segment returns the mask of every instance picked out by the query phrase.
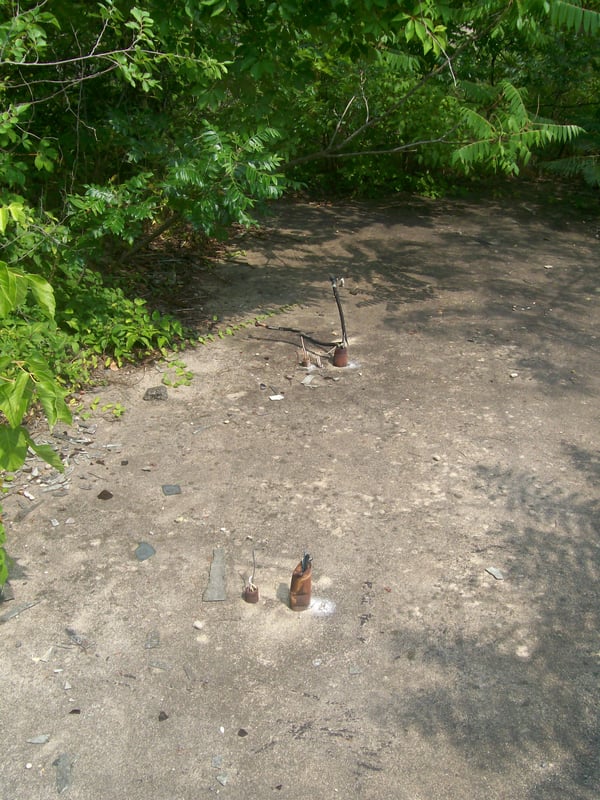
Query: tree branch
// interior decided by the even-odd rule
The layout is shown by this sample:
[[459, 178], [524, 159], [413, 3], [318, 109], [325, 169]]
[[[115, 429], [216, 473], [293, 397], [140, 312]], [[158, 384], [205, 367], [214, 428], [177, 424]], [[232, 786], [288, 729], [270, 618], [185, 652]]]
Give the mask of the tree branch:
[[451, 143], [457, 145], [462, 142], [450, 142], [448, 138], [457, 130], [458, 126], [454, 126], [451, 130], [440, 136], [435, 138], [419, 140], [389, 148], [378, 148], [374, 149], [340, 152], [339, 150], [333, 151], [326, 149], [293, 159], [284, 165], [284, 170], [296, 165], [322, 159], [338, 159], [354, 157], [360, 157], [376, 155], [388, 155], [405, 151], [409, 151], [425, 145], [440, 143]]
[[[337, 125], [328, 147], [320, 151], [293, 159], [285, 165], [285, 169], [304, 163], [327, 158], [332, 159], [377, 155], [391, 154], [409, 150], [421, 146], [443, 142], [447, 142], [450, 135], [459, 128], [455, 125], [451, 130], [439, 137], [401, 145], [396, 147], [358, 151], [343, 151], [347, 146], [366, 131], [381, 123], [399, 111], [417, 93], [433, 79], [439, 75], [447, 68], [455, 85], [457, 81], [452, 64], [452, 60], [446, 51], [442, 49], [444, 60], [426, 74], [395, 103], [384, 112], [374, 117], [370, 117], [367, 100], [363, 92], [363, 98], [367, 111], [366, 120], [339, 144], [333, 146], [339, 132], [343, 119], [352, 103], [357, 97], [353, 95]], [[497, 15], [486, 29], [475, 38], [481, 38], [489, 33], [497, 22], [508, 11], [504, 10]], [[468, 39], [456, 48], [452, 57], [454, 58], [471, 45], [473, 40]]]

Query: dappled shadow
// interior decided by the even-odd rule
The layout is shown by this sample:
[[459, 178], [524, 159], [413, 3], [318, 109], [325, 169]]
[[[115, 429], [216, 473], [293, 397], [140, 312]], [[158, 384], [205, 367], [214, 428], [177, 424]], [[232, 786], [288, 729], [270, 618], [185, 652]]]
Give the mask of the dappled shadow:
[[592, 485], [597, 486], [600, 482], [600, 451], [594, 451], [583, 448], [572, 443], [564, 442], [563, 446], [574, 467], [582, 473], [587, 481]]
[[[162, 311], [169, 311], [200, 333], [293, 304], [309, 305], [331, 295], [329, 275], [345, 276], [348, 308], [381, 307], [383, 322], [393, 332], [404, 333], [417, 327], [421, 333], [444, 340], [451, 324], [453, 337], [468, 339], [484, 322], [497, 344], [524, 340], [539, 350], [537, 363], [524, 361], [522, 365], [551, 390], [559, 383], [584, 390], [575, 365], [557, 364], [543, 352], [548, 339], [578, 349], [596, 346], [595, 332], [580, 324], [598, 283], [596, 227], [590, 210], [586, 217], [566, 202], [552, 205], [549, 189], [515, 185], [513, 194], [502, 199], [430, 200], [399, 196], [381, 202], [316, 203], [286, 200], [272, 204], [260, 230], [239, 231], [225, 249], [206, 259], [189, 247], [165, 256], [152, 293]], [[434, 300], [443, 306], [445, 325], [434, 323], [421, 304]], [[473, 299], [464, 303], [465, 292]]]
[[[389, 646], [389, 658], [407, 672], [415, 668], [427, 671], [428, 679], [415, 691], [402, 692], [376, 706], [374, 716], [402, 730], [414, 729], [427, 738], [446, 737], [479, 769], [500, 774], [519, 761], [539, 775], [538, 782], [527, 796], [531, 800], [571, 797], [592, 798], [600, 793], [600, 723], [598, 717], [600, 663], [597, 652], [600, 623], [600, 500], [581, 489], [568, 491], [552, 481], [541, 481], [537, 474], [499, 466], [477, 465], [473, 482], [491, 501], [503, 501], [502, 519], [488, 532], [480, 550], [493, 549], [495, 558], [500, 557], [508, 589], [493, 596], [497, 607], [477, 635], [450, 636], [443, 627], [421, 631], [409, 628], [394, 631]], [[565, 442], [564, 451], [590, 484], [598, 482], [598, 455]], [[528, 598], [528, 619], [515, 619], [512, 612], [515, 594]], [[507, 797], [524, 796], [507, 790]], [[431, 679], [438, 672], [445, 680]]]

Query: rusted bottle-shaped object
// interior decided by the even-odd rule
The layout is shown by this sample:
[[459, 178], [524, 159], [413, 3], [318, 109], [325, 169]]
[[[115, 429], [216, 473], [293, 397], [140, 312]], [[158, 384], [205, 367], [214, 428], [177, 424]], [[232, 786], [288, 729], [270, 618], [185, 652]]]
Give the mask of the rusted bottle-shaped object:
[[346, 367], [348, 364], [348, 351], [346, 345], [338, 345], [335, 349], [333, 359], [333, 365], [337, 367]]
[[290, 606], [293, 611], [302, 611], [309, 607], [311, 600], [311, 593], [312, 587], [311, 583], [312, 567], [312, 560], [309, 554], [305, 553], [303, 557], [294, 570], [292, 574], [290, 589]]
[[256, 571], [256, 554], [254, 549], [252, 550], [253, 568], [252, 574], [245, 587], [243, 593], [243, 598], [248, 603], [254, 604], [258, 603], [259, 597], [259, 592], [258, 587], [254, 582]]
[[259, 591], [257, 586], [250, 582], [245, 586], [243, 594], [243, 598], [247, 603], [254, 604], [258, 603], [259, 599]]

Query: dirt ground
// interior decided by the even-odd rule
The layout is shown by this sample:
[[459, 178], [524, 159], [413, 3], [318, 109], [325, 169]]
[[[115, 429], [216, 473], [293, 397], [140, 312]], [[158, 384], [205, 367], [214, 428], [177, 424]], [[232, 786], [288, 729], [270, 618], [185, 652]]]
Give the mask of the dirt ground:
[[[432, 201], [399, 199], [377, 204], [278, 203], [260, 234], [241, 236], [214, 271], [186, 279], [189, 300], [227, 325], [284, 306], [264, 327], [244, 327], [181, 357], [195, 376], [189, 386], [167, 387], [167, 400], [143, 400], [146, 389], [161, 385], [163, 366], [107, 374], [107, 384], [82, 399], [83, 409], [71, 428], [36, 435], [60, 448], [68, 465], [63, 479], [33, 459], [5, 497], [13, 597], [0, 604], [0, 717], [2, 748], [1, 800], [120, 798], [131, 800], [197, 800], [201, 798], [359, 798], [367, 800], [595, 800], [600, 796], [599, 353], [600, 289], [598, 204], [583, 210], [552, 202], [552, 185], [497, 200]], [[300, 613], [287, 606], [291, 573], [306, 549], [313, 558], [312, 606]], [[340, 324], [328, 275], [345, 277], [341, 294], [349, 335], [349, 368], [334, 368], [323, 344], [340, 339]], [[310, 370], [298, 364], [299, 330], [323, 365]], [[241, 592], [253, 571], [254, 550], [259, 603], [244, 603]], [[225, 600], [206, 600], [207, 587], [224, 592]]]

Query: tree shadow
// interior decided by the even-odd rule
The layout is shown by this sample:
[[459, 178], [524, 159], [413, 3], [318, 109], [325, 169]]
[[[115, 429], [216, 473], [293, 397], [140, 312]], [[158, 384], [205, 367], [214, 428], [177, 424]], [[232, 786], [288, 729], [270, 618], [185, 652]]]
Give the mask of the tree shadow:
[[[452, 336], [469, 338], [484, 320], [499, 342], [525, 337], [542, 352], [548, 339], [579, 348], [596, 346], [595, 332], [582, 329], [581, 320], [589, 296], [596, 291], [597, 274], [592, 225], [582, 229], [581, 214], [570, 212], [567, 205], [551, 206], [544, 195], [522, 190], [522, 198], [437, 201], [402, 196], [379, 202], [315, 203], [286, 200], [273, 203], [261, 229], [239, 232], [220, 255], [208, 262], [191, 252], [182, 253], [179, 263], [176, 257], [160, 296], [160, 306], [200, 332], [219, 326], [223, 320], [247, 320], [266, 311], [294, 304], [309, 305], [330, 296], [330, 274], [348, 278], [343, 298], [349, 309], [382, 306], [383, 325], [401, 334], [415, 327], [431, 337], [446, 338], [452, 324]], [[420, 306], [432, 299], [444, 305], [444, 325], [434, 324]], [[536, 375], [547, 375], [549, 388], [562, 378], [563, 367], [548, 363]], [[465, 291], [477, 298], [477, 305], [459, 304]], [[579, 235], [576, 246], [568, 233], [573, 231]]]
[[[542, 481], [535, 473], [497, 466], [478, 465], [474, 471], [474, 486], [491, 500], [504, 502], [500, 522], [488, 533], [479, 551], [494, 550], [494, 559], [500, 558], [508, 587], [493, 596], [495, 605], [485, 626], [474, 635], [449, 635], [445, 629], [418, 631], [411, 627], [394, 631], [389, 647], [389, 658], [407, 670], [411, 661], [430, 676], [415, 690], [401, 693], [374, 706], [373, 716], [396, 728], [416, 731], [434, 741], [441, 733], [479, 769], [502, 774], [520, 764], [538, 773], [538, 780], [526, 796], [532, 800], [569, 797], [594, 798], [600, 791], [600, 723], [598, 717], [600, 666], [598, 632], [600, 628], [600, 498], [583, 490], [568, 491], [551, 481]], [[564, 452], [589, 483], [597, 486], [599, 475], [599, 455], [564, 442]], [[514, 618], [515, 594], [527, 609], [528, 620]]]

